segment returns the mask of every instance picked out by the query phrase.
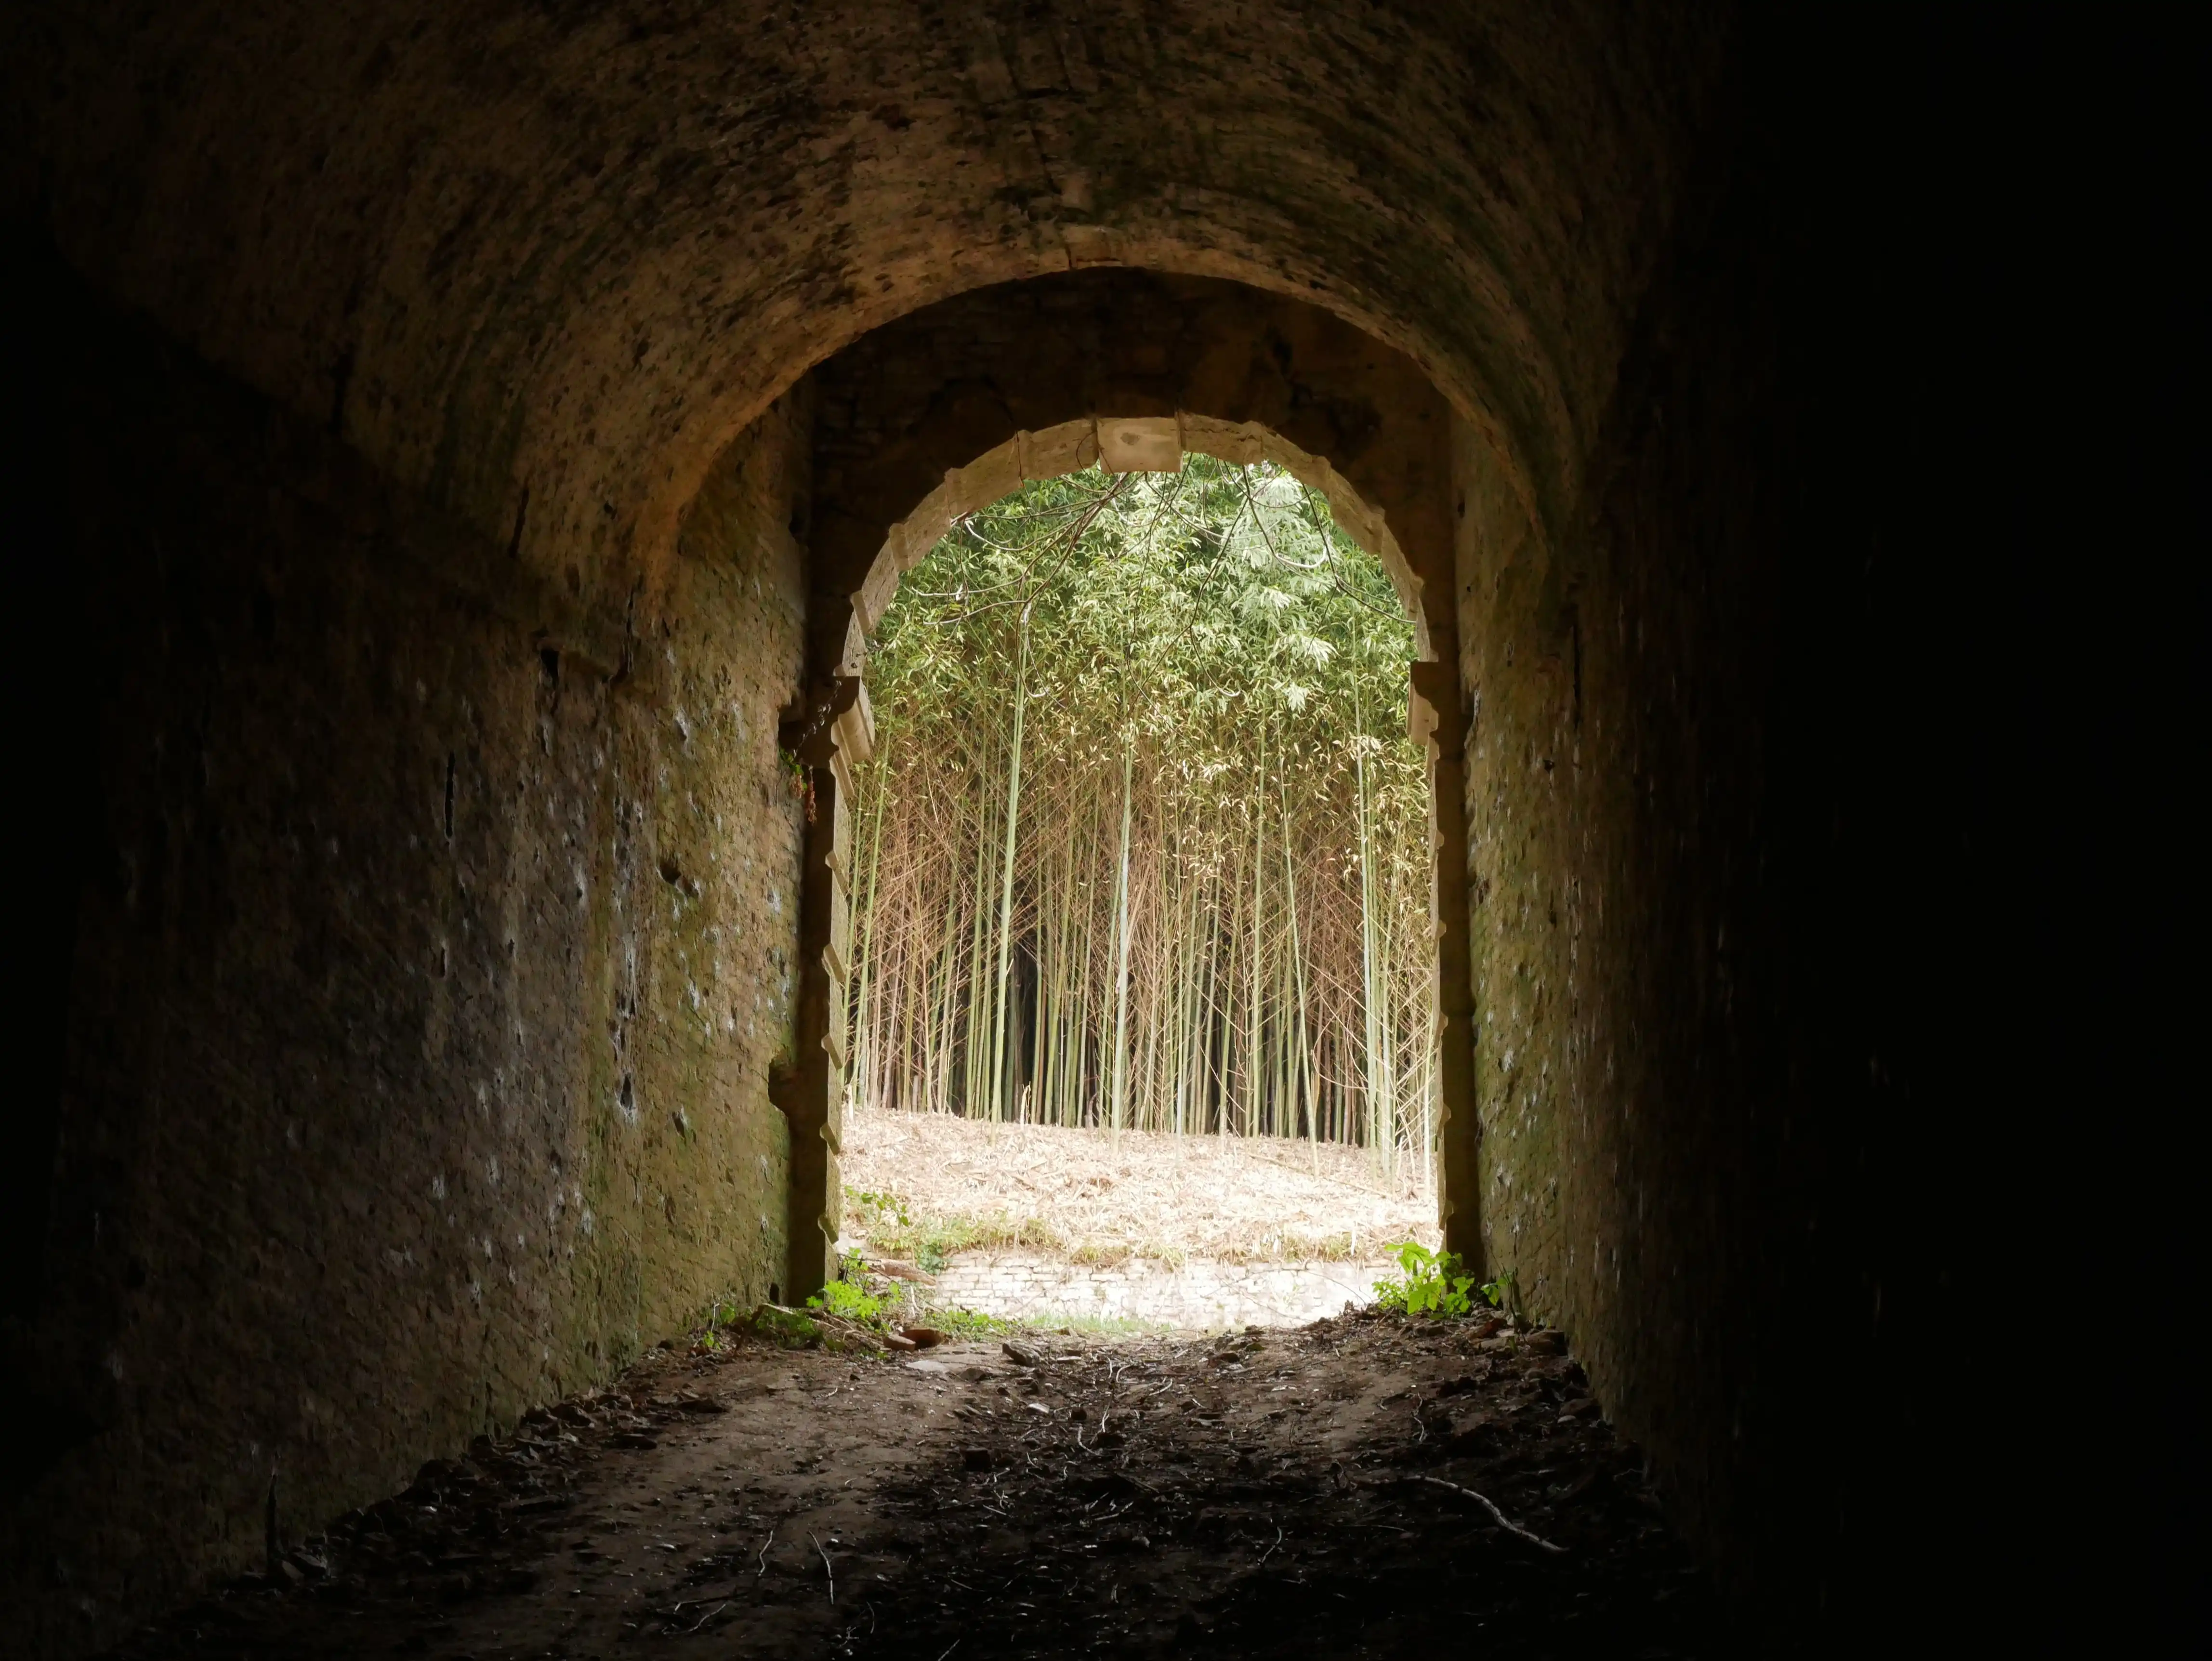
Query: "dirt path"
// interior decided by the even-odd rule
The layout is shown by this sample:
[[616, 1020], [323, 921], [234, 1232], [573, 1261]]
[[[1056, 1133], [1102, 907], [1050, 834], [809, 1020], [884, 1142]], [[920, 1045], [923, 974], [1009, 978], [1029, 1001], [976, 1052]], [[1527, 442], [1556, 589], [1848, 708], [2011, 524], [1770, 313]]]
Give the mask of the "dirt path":
[[240, 1583], [149, 1631], [120, 1653], [136, 1658], [416, 1654], [445, 1658], [896, 1657], [907, 1661], [1059, 1655], [1686, 1657], [1718, 1653], [1706, 1594], [1662, 1528], [1632, 1452], [1618, 1446], [1553, 1335], [1364, 1316], [1222, 1341], [963, 1344], [891, 1362], [744, 1344], [715, 1358], [655, 1358], [612, 1391], [541, 1413], [510, 1443], [480, 1442], [465, 1462], [428, 1467], [414, 1488], [348, 1520], [267, 1582]]

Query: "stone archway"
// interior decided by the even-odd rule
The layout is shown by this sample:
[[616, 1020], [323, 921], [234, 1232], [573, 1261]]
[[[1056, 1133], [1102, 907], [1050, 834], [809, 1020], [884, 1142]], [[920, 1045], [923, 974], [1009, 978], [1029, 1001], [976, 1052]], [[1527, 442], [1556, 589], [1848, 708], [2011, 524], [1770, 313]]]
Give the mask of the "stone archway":
[[1941, 158], [1987, 46], [1743, 8], [1056, 6], [272, 7], [245, 26], [200, 0], [149, 9], [94, 1], [9, 15], [2, 235], [40, 295], [15, 314], [29, 697], [64, 811], [31, 813], [47, 998], [31, 1130], [9, 1169], [9, 1375], [82, 1424], [15, 1414], [39, 1444], [3, 1574], [35, 1648], [104, 1648], [146, 1609], [261, 1560], [276, 1461], [288, 1515], [330, 1517], [678, 1327], [708, 1297], [777, 1278], [784, 1126], [763, 1084], [783, 1035], [799, 830], [774, 764], [777, 711], [832, 739], [854, 613], [891, 529], [977, 457], [1070, 423], [1227, 423], [1325, 459], [1387, 525], [1419, 587], [1443, 806], [1482, 804], [1449, 862], [1480, 996], [1483, 1233], [1680, 1492], [1680, 1518], [1716, 1563], [1785, 1600], [1897, 1573], [1893, 1518], [1926, 1514], [1921, 1350], [1952, 1330], [1937, 1293], [1969, 1234], [1934, 1197], [1986, 1174], [1962, 1155], [1911, 1175], [1889, 1153], [1901, 1129], [2002, 1141], [1942, 930], [1977, 815], [1938, 717], [1978, 731], [1988, 594], [1955, 442], [1894, 471], [1864, 459], [1922, 376], [1965, 413], [1993, 403], [1952, 338], [1987, 295], [1931, 307], [1917, 286], [1962, 232]]
[[908, 315], [817, 367], [804, 394], [813, 435], [806, 699], [785, 722], [785, 744], [812, 770], [817, 815], [803, 857], [794, 1069], [775, 1092], [792, 1128], [788, 1285], [812, 1291], [833, 1261], [838, 1224], [838, 1081], [843, 1074], [850, 911], [849, 760], [868, 753], [864, 644], [898, 581], [957, 517], [1035, 479], [1103, 462], [1111, 471], [1173, 469], [1188, 449], [1238, 461], [1273, 459], [1329, 497], [1350, 532], [1385, 565], [1416, 629], [1413, 721], [1431, 754], [1439, 1005], [1443, 1043], [1440, 1207], [1448, 1246], [1480, 1262], [1472, 1085], [1472, 995], [1466, 887], [1465, 714], [1454, 581], [1459, 490], [1453, 471], [1466, 446], [1466, 427], [1413, 362], [1320, 307], [1218, 280], [1115, 270], [982, 289]]

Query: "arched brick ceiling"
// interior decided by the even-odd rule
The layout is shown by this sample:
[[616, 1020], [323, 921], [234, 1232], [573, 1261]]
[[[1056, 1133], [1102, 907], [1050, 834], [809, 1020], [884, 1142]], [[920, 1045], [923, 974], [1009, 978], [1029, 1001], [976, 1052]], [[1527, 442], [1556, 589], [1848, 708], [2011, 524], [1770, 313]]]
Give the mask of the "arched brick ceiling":
[[[836, 657], [844, 626], [832, 605], [861, 587], [893, 527], [959, 471], [1018, 439], [1096, 417], [1194, 419], [1270, 433], [1358, 499], [1354, 515], [1377, 514], [1388, 528], [1386, 560], [1416, 621], [1425, 651], [1453, 642], [1450, 411], [1418, 365], [1317, 306], [1228, 282], [1115, 270], [1091, 271], [977, 289], [915, 312], [866, 336], [819, 366], [814, 378], [814, 500], [810, 533], [822, 660]], [[1024, 470], [1009, 458], [985, 500], [1012, 489]], [[1381, 525], [1354, 532], [1384, 553]]]
[[1673, 211], [1724, 57], [1718, 10], [1587, 5], [1246, 7], [1224, 3], [837, 4], [367, 5], [126, 8], [118, 1], [17, 20], [6, 82], [42, 161], [8, 188], [40, 194], [65, 254], [219, 364], [338, 429], [374, 459], [548, 566], [603, 567], [663, 545], [715, 453], [799, 374], [873, 326], [969, 288], [1100, 262], [1231, 279], [1314, 300], [1406, 353], [1517, 458], [1545, 518], [1571, 500], [1661, 232]]

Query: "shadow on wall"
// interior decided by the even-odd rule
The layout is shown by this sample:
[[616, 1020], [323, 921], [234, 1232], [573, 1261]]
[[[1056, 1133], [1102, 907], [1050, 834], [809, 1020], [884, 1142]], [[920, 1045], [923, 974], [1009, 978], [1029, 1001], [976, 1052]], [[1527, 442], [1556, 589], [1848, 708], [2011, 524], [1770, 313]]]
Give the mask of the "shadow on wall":
[[33, 257], [45, 289], [33, 362], [51, 636], [38, 648], [58, 812], [40, 833], [52, 859], [40, 992], [69, 1015], [34, 1112], [9, 1120], [6, 1562], [32, 1652], [77, 1652], [198, 1584], [260, 1561], [270, 1522], [289, 1536], [404, 1484], [418, 1463], [616, 1368], [717, 1295], [763, 1296], [782, 1259], [787, 1136], [765, 1090], [771, 1063], [788, 1056], [799, 805], [777, 785], [774, 722], [797, 677], [802, 618], [799, 552], [786, 527], [804, 436], [772, 415], [732, 456], [688, 523], [668, 619], [647, 624], [535, 575], [319, 431], [216, 375]]

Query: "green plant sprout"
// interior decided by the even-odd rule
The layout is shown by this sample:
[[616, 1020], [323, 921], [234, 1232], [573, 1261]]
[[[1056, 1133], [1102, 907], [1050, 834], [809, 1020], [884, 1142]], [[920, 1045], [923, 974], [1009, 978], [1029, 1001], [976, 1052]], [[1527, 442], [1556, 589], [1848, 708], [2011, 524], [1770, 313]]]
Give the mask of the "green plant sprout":
[[959, 1307], [926, 1310], [921, 1318], [922, 1323], [936, 1327], [957, 1339], [986, 1339], [1021, 1331], [1022, 1323]]
[[1401, 1312], [1409, 1316], [1463, 1317], [1473, 1311], [1474, 1297], [1480, 1296], [1493, 1307], [1498, 1306], [1498, 1282], [1478, 1286], [1475, 1275], [1462, 1275], [1462, 1262], [1459, 1254], [1448, 1251], [1433, 1252], [1409, 1240], [1394, 1249], [1403, 1272], [1402, 1277], [1375, 1281], [1377, 1306], [1387, 1311]]
[[758, 1335], [773, 1340], [784, 1348], [811, 1348], [823, 1342], [823, 1330], [813, 1320], [796, 1311], [763, 1304], [757, 1308], [750, 1317], [750, 1325]]
[[854, 1250], [841, 1254], [837, 1276], [825, 1282], [822, 1293], [808, 1297], [805, 1306], [829, 1313], [864, 1326], [881, 1327], [885, 1311], [897, 1299], [896, 1293], [890, 1296], [872, 1296], [866, 1289], [867, 1270], [863, 1256]]
[[807, 1308], [820, 1310], [862, 1325], [878, 1325], [890, 1299], [871, 1296], [862, 1287], [848, 1280], [840, 1279], [825, 1282], [823, 1293], [806, 1299]]
[[887, 1190], [867, 1190], [845, 1185], [844, 1194], [847, 1203], [860, 1214], [860, 1220], [872, 1231], [886, 1221], [902, 1228], [912, 1227], [912, 1224], [907, 1203], [902, 1196]]

